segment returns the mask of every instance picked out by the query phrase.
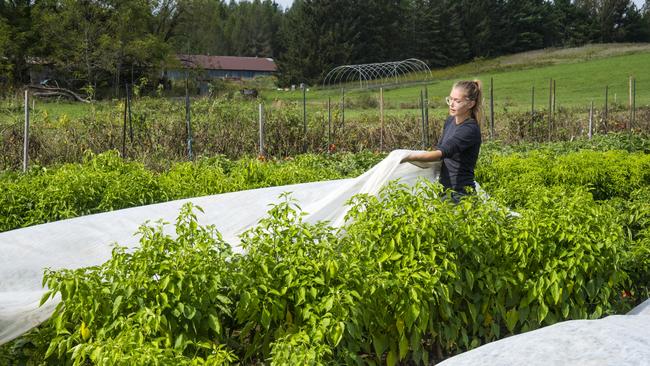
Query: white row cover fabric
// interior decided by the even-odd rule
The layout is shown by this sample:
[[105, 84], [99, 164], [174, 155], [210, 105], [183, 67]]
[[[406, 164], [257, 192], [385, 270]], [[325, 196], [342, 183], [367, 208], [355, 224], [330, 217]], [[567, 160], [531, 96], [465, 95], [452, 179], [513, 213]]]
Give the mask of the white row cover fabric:
[[644, 310], [640, 310], [635, 314], [609, 316], [599, 320], [574, 320], [562, 322], [533, 331], [513, 336], [490, 343], [448, 359], [438, 365], [447, 366], [472, 366], [477, 365], [514, 366], [524, 365], [528, 366], [603, 365], [619, 366], [624, 365], [650, 365], [650, 302], [646, 301]]
[[[359, 177], [355, 178], [250, 190], [174, 201], [120, 210], [59, 221], [0, 233], [0, 345], [12, 340], [47, 319], [53, 311], [58, 300], [53, 298], [39, 308], [39, 303], [46, 290], [42, 287], [43, 269], [72, 269], [101, 264], [110, 259], [113, 243], [132, 248], [138, 244], [139, 238], [133, 235], [146, 220], [155, 221], [161, 219], [173, 224], [183, 203], [190, 202], [203, 208], [205, 213], [197, 216], [202, 225], [214, 224], [236, 252], [241, 252], [238, 235], [255, 224], [266, 215], [270, 204], [278, 202], [278, 197], [284, 192], [291, 192], [304, 212], [309, 213], [304, 219], [309, 222], [328, 220], [334, 226], [342, 226], [347, 209], [344, 203], [354, 195], [359, 193], [376, 194], [387, 182], [399, 178], [401, 182], [412, 185], [421, 177], [434, 181], [438, 179], [441, 163], [432, 163], [419, 166], [399, 163], [411, 150], [397, 150], [390, 153], [388, 157]], [[174, 225], [167, 225], [165, 233], [174, 235]]]

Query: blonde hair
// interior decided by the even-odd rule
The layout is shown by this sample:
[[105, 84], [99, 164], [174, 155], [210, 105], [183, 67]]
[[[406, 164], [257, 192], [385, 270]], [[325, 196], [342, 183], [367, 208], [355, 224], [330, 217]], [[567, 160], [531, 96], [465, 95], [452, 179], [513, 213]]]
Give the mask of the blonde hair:
[[481, 124], [483, 117], [483, 103], [482, 82], [476, 79], [471, 81], [467, 80], [463, 81], [459, 81], [454, 84], [453, 88], [458, 88], [462, 89], [465, 93], [467, 99], [475, 102], [475, 104], [472, 108], [470, 112], [472, 117], [480, 124]]

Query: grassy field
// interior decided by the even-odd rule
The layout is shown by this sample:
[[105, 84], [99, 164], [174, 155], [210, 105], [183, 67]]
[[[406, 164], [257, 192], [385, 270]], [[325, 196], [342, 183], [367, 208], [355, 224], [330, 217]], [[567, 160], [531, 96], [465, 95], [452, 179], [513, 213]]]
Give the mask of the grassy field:
[[[488, 67], [481, 61], [452, 68], [443, 72], [433, 73], [444, 75], [444, 79], [435, 79], [427, 84], [430, 106], [445, 111], [444, 99], [455, 79], [479, 79], [483, 81], [488, 102], [490, 78], [494, 80], [495, 109], [523, 111], [531, 109], [532, 88], [535, 87], [535, 109], [547, 108], [548, 104], [550, 78], [556, 82], [556, 107], [586, 108], [592, 100], [598, 106], [604, 104], [605, 94], [605, 87], [609, 86], [609, 103], [618, 103], [627, 104], [629, 75], [636, 77], [636, 106], [650, 105], [650, 49], [641, 48], [637, 53], [618, 55], [605, 57], [553, 58], [543, 53], [540, 61], [530, 63], [535, 66], [528, 69], [512, 60], [515, 56], [508, 59], [507, 70], [502, 70], [503, 62], [492, 62], [493, 67]], [[411, 112], [418, 113], [417, 105], [423, 84], [408, 86], [387, 88], [384, 93], [386, 109], [415, 109]], [[341, 91], [329, 89], [312, 89], [307, 93], [308, 103], [324, 105], [328, 97], [340, 104]], [[281, 100], [299, 103], [303, 97], [301, 91], [273, 91], [263, 93], [266, 100]], [[359, 99], [366, 100], [378, 98], [378, 90], [362, 90], [354, 89], [346, 92], [346, 99], [353, 103]], [[522, 55], [518, 56], [522, 63], [529, 60], [531, 56]], [[555, 62], [545, 61], [554, 58]], [[364, 103], [373, 107], [373, 103]]]
[[[477, 78], [484, 81], [486, 104], [489, 100], [490, 78], [494, 83], [495, 112], [526, 111], [531, 110], [532, 88], [535, 87], [535, 110], [548, 109], [549, 79], [554, 79], [556, 83], [556, 109], [569, 108], [586, 110], [592, 100], [599, 109], [604, 104], [605, 86], [609, 86], [609, 105], [627, 105], [629, 75], [636, 77], [636, 104], [639, 108], [650, 104], [650, 44], [604, 44], [567, 49], [549, 49], [533, 51], [491, 59], [481, 59], [465, 64], [442, 69], [433, 69], [430, 81], [386, 87], [384, 93], [385, 112], [387, 116], [419, 116], [420, 91], [427, 85], [431, 118], [443, 118], [447, 112], [444, 98], [455, 80]], [[78, 119], [105, 108], [121, 108], [117, 101], [97, 102], [93, 106], [78, 103], [37, 101], [33, 112], [35, 123], [40, 119]], [[346, 119], [365, 118], [376, 119], [379, 113], [378, 102], [378, 89], [360, 89], [354, 82], [345, 93], [346, 109]], [[314, 87], [307, 92], [307, 102], [308, 114], [326, 113], [327, 98], [331, 98], [333, 108], [341, 108], [341, 89]], [[262, 99], [268, 108], [281, 108], [285, 106], [302, 107], [302, 91], [284, 91], [269, 89], [260, 91]], [[7, 99], [1, 103], [0, 123], [16, 123], [23, 119], [22, 98]], [[177, 104], [182, 105], [183, 101], [179, 99]]]

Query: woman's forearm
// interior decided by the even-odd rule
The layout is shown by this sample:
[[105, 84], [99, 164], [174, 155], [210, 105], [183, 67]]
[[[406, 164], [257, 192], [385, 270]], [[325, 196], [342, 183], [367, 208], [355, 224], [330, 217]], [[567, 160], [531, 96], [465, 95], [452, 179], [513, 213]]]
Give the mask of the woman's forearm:
[[435, 150], [433, 151], [419, 152], [415, 152], [411, 153], [401, 161], [402, 163], [407, 162], [413, 161], [428, 162], [438, 161], [442, 159], [442, 152], [439, 150]]

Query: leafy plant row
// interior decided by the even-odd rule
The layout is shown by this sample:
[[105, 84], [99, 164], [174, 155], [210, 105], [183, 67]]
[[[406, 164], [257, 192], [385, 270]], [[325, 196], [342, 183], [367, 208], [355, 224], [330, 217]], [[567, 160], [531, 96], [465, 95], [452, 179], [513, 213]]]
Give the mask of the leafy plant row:
[[120, 158], [115, 150], [97, 155], [87, 154], [82, 164], [67, 164], [51, 169], [35, 167], [26, 174], [6, 173], [0, 176], [0, 231], [95, 213], [183, 198], [194, 197], [256, 188], [358, 176], [382, 159], [383, 155], [369, 153], [351, 154], [347, 153], [335, 154], [329, 156], [308, 154], [285, 160], [262, 161], [250, 158], [232, 161], [222, 156], [202, 159], [195, 162], [175, 163], [169, 170], [159, 173], [147, 169], [140, 163], [128, 162]]
[[[345, 116], [338, 102], [333, 101], [331, 124], [325, 103], [309, 103], [306, 117], [307, 131], [304, 130], [302, 103], [282, 101], [265, 103], [265, 154], [278, 158], [300, 154], [305, 151], [321, 153], [333, 149], [351, 152], [381, 149], [422, 148], [423, 133], [418, 104], [405, 105], [404, 113], [386, 114], [383, 134], [378, 110], [350, 111], [348, 107]], [[113, 149], [123, 149], [124, 105], [122, 101], [94, 103], [86, 109], [53, 104], [36, 110], [31, 117], [29, 153], [31, 161], [44, 166], [55, 164], [81, 162], [86, 149], [98, 153]], [[211, 156], [223, 154], [234, 160], [259, 152], [258, 102], [219, 98], [199, 98], [192, 101], [191, 113], [192, 147], [194, 156]], [[172, 162], [185, 161], [188, 157], [185, 104], [181, 101], [156, 98], [141, 98], [134, 102], [124, 148], [125, 157], [143, 162], [148, 167], [159, 171], [168, 169]], [[505, 109], [495, 111], [495, 137], [508, 142], [559, 140], [573, 140], [587, 135], [588, 115], [584, 109], [560, 109], [553, 117], [552, 131], [548, 132], [548, 116], [538, 111], [533, 118], [529, 112], [517, 112]], [[0, 156], [0, 169], [19, 169], [22, 163], [23, 143], [23, 118], [21, 113], [13, 114], [7, 111], [8, 118], [0, 121], [1, 148], [4, 153]], [[630, 114], [623, 108], [610, 109], [607, 118], [595, 116], [596, 133], [624, 131]], [[446, 110], [446, 108], [432, 108], [427, 140], [435, 142], [439, 138]], [[637, 111], [635, 130], [649, 132], [650, 109], [641, 108]], [[487, 138], [488, 128], [485, 122], [484, 132]]]
[[[385, 156], [368, 152], [355, 154], [343, 153], [324, 155], [306, 154], [283, 160], [261, 161], [249, 158], [233, 161], [222, 156], [199, 159], [195, 162], [175, 163], [167, 170], [156, 172], [139, 163], [124, 161], [114, 151], [96, 155], [86, 152], [82, 164], [65, 164], [54, 168], [34, 167], [25, 175], [8, 171], [0, 174], [0, 231], [8, 230], [83, 215], [183, 198], [271, 186], [358, 176]], [[609, 152], [605, 154], [582, 152], [579, 159], [585, 170], [579, 165], [565, 169], [562, 162], [570, 165], [577, 160], [570, 155], [583, 148], [592, 151], [627, 150], [641, 153], [650, 151], [650, 139], [636, 135], [609, 134], [595, 137], [592, 141], [585, 140], [541, 144], [527, 143], [513, 145], [491, 142], [484, 145], [479, 164], [477, 181], [485, 185], [492, 194], [499, 195], [495, 182], [520, 181], [520, 185], [502, 184], [506, 204], [515, 205], [513, 190], [523, 191], [552, 179], [573, 181], [576, 186], [588, 184], [598, 197], [608, 197], [612, 194], [629, 193], [643, 181], [643, 172], [647, 164], [634, 168], [629, 165], [637, 163], [627, 160], [628, 153]], [[540, 174], [554, 168], [561, 176]], [[626, 182], [628, 174], [635, 174], [636, 182]], [[556, 160], [557, 155], [567, 156]], [[582, 174], [588, 170], [594, 174]], [[521, 181], [531, 177], [528, 182]]]
[[[185, 206], [176, 223], [177, 239], [163, 234], [162, 226], [142, 226], [140, 248], [132, 252], [116, 247], [111, 260], [100, 266], [46, 273], [44, 280], [50, 289], [45, 298], [60, 294], [62, 302], [50, 320], [11, 348], [14, 357], [26, 355], [53, 364], [68, 362], [78, 365], [149, 364], [208, 365], [237, 363], [250, 364], [395, 364], [410, 361], [424, 365], [496, 339], [568, 319], [596, 318], [629, 309], [638, 288], [630, 287], [633, 276], [642, 274], [647, 282], [649, 235], [632, 240], [621, 225], [617, 208], [596, 202], [585, 189], [570, 192], [543, 187], [532, 193], [530, 205], [514, 216], [503, 205], [474, 196], [456, 205], [440, 198], [444, 193], [439, 185], [423, 183], [411, 189], [393, 183], [377, 197], [358, 196], [351, 201], [350, 223], [341, 231], [324, 224], [303, 223], [301, 211], [288, 198], [270, 210], [267, 218], [242, 236], [247, 255], [233, 254], [214, 227], [198, 226], [195, 208]], [[643, 258], [646, 264], [645, 272], [634, 273]], [[645, 254], [630, 249], [644, 247]]]
[[201, 227], [196, 222], [197, 208], [184, 207], [176, 223], [177, 238], [164, 235], [161, 226], [142, 226], [140, 248], [132, 252], [116, 247], [111, 260], [100, 266], [46, 273], [44, 280], [50, 290], [46, 298], [60, 294], [62, 301], [50, 321], [0, 350], [0, 357], [23, 362], [37, 360], [52, 364], [264, 364], [428, 364], [511, 334], [516, 334], [567, 319], [591, 319], [623, 313], [650, 295], [650, 157], [645, 153], [580, 151], [558, 155], [552, 149], [502, 155], [498, 150], [484, 154], [476, 176], [493, 198], [469, 197], [456, 206], [440, 197], [446, 194], [439, 185], [423, 182], [411, 189], [393, 182], [376, 197], [359, 195], [351, 201], [347, 225], [341, 229], [303, 222], [301, 210], [288, 197], [270, 210], [266, 218], [242, 236], [245, 255], [233, 254], [214, 227]]

